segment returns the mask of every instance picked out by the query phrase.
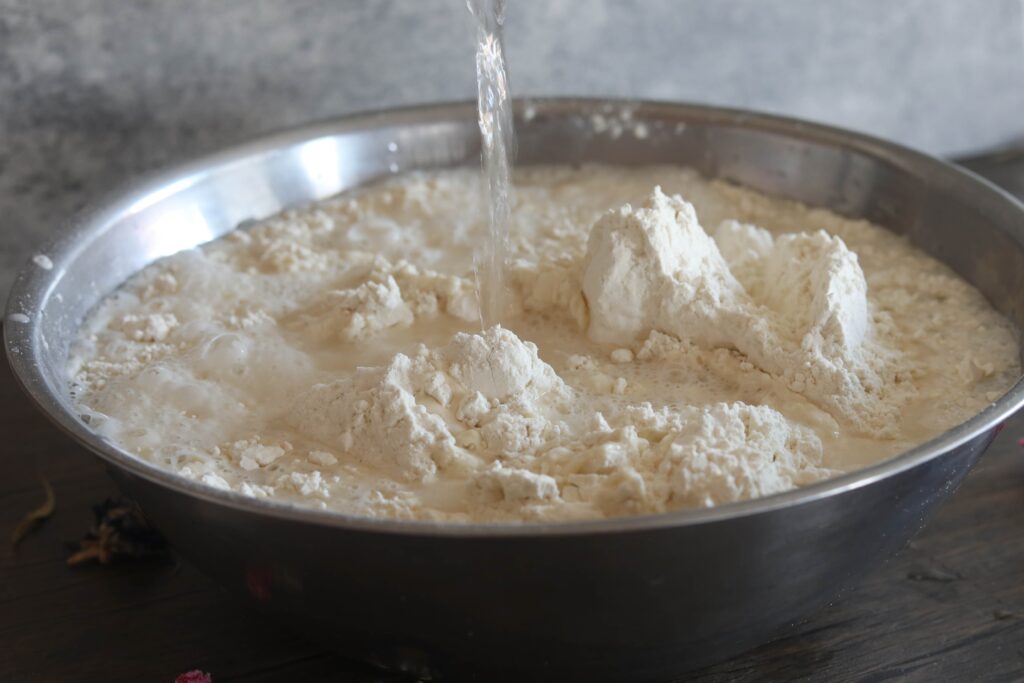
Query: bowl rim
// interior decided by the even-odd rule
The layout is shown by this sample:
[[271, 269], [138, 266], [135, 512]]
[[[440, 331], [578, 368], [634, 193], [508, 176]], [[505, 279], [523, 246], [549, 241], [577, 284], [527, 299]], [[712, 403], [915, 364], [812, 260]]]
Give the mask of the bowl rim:
[[[647, 531], [717, 523], [808, 504], [871, 485], [931, 461], [1000, 424], [1024, 405], [1024, 377], [974, 416], [926, 442], [887, 459], [823, 481], [776, 494], [705, 508], [693, 508], [646, 515], [577, 521], [470, 523], [363, 517], [278, 501], [251, 498], [238, 493], [217, 489], [183, 477], [134, 456], [86, 427], [49, 386], [41, 370], [41, 337], [38, 311], [46, 304], [59, 279], [62, 268], [118, 218], [201, 181], [205, 175], [324, 136], [413, 124], [476, 120], [476, 101], [466, 100], [370, 110], [281, 129], [157, 171], [118, 186], [65, 223], [34, 253], [47, 255], [54, 267], [47, 269], [30, 259], [17, 275], [9, 294], [2, 328], [7, 358], [17, 383], [50, 421], [110, 466], [179, 494], [237, 510], [286, 520], [353, 531], [424, 537], [469, 538], [552, 537]], [[514, 99], [517, 116], [529, 108], [542, 115], [573, 116], [629, 110], [635, 114], [655, 116], [660, 112], [706, 124], [744, 128], [848, 149], [944, 182], [965, 183], [986, 200], [1020, 215], [1012, 236], [1024, 247], [1024, 205], [1008, 192], [971, 172], [924, 153], [873, 136], [800, 119], [740, 109], [668, 101], [589, 97], [523, 97]]]

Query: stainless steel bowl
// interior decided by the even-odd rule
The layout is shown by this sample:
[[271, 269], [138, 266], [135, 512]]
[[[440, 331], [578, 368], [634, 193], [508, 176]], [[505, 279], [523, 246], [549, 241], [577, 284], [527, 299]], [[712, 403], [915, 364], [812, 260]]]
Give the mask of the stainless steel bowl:
[[[139, 460], [92, 432], [77, 416], [63, 376], [69, 344], [86, 312], [127, 277], [156, 259], [214, 238], [242, 223], [404, 170], [477, 163], [478, 145], [474, 108], [469, 103], [421, 107], [355, 116], [272, 135], [171, 170], [119, 193], [66, 228], [18, 277], [8, 303], [4, 328], [8, 359], [28, 394], [54, 422], [106, 462], [112, 475], [141, 505], [183, 556], [227, 586], [250, 595], [267, 609], [346, 653], [423, 676], [578, 680], [659, 679], [730, 656], [769, 638], [852, 587], [863, 573], [897, 551], [958, 484], [993, 437], [996, 426], [1024, 403], [1022, 382], [974, 418], [905, 454], [848, 475], [783, 494], [711, 509], [604, 521], [524, 525], [453, 525], [361, 519], [250, 499], [197, 485]], [[627, 165], [671, 163], [888, 226], [957, 270], [1018, 326], [1024, 325], [1024, 207], [999, 189], [962, 170], [896, 145], [832, 128], [746, 112], [673, 104], [583, 100], [536, 100], [518, 107], [520, 164], [602, 162]], [[591, 117], [623, 111], [645, 126], [594, 133]]]

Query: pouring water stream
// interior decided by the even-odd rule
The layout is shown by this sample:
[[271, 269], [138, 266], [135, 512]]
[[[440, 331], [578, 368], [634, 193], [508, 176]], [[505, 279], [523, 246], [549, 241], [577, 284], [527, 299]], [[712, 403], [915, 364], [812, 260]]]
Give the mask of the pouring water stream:
[[511, 169], [514, 150], [514, 133], [509, 83], [503, 47], [504, 0], [467, 0], [467, 6], [477, 21], [476, 40], [476, 65], [478, 88], [478, 116], [482, 147], [481, 157], [489, 228], [486, 241], [476, 250], [474, 261], [482, 328], [500, 323], [505, 307], [505, 268], [511, 205]]

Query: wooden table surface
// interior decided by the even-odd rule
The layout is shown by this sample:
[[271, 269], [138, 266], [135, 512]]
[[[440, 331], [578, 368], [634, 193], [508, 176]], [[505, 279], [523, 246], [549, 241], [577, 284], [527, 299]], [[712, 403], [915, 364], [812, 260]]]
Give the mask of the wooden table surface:
[[[22, 397], [5, 362], [0, 364], [0, 427], [3, 437], [0, 474], [0, 681], [172, 681], [181, 672], [197, 668], [213, 673], [213, 681], [399, 681], [403, 679], [353, 663], [306, 642], [252, 612], [192, 568], [179, 562], [131, 561], [107, 565], [66, 566], [67, 542], [80, 539], [92, 521], [90, 506], [117, 492], [97, 460], [57, 431]], [[811, 618], [788, 637], [690, 677], [699, 681], [811, 680], [910, 681], [1024, 680], [1024, 449], [1017, 442], [1024, 433], [1024, 415], [1011, 420], [965, 483], [914, 542], [896, 559], [870, 574], [856, 593]], [[44, 500], [37, 470], [52, 482], [57, 502], [56, 514], [12, 551], [7, 539], [24, 514]]]

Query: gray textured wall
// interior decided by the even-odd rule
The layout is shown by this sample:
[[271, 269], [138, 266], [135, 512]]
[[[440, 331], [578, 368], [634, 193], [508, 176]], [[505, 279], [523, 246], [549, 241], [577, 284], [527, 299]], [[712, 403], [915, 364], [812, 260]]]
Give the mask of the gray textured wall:
[[[13, 271], [48, 232], [82, 205], [132, 175], [278, 127], [369, 107], [473, 96], [474, 90], [470, 18], [462, 0], [0, 0], [0, 297], [4, 296]], [[873, 132], [942, 154], [996, 145], [1024, 134], [1024, 17], [1020, 0], [510, 0], [507, 40], [514, 87], [519, 94], [602, 94], [702, 101], [782, 112]]]

